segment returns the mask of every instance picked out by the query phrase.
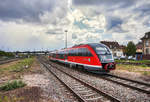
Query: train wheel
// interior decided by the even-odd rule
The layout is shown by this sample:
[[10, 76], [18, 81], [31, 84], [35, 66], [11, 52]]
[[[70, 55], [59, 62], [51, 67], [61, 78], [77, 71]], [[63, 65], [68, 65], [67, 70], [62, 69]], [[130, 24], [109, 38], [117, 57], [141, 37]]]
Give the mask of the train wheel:
[[71, 64], [69, 64], [69, 67], [72, 68], [74, 66]]
[[82, 65], [78, 66], [78, 69], [82, 71], [86, 71], [87, 70], [83, 67], [85, 66], [80, 66]]

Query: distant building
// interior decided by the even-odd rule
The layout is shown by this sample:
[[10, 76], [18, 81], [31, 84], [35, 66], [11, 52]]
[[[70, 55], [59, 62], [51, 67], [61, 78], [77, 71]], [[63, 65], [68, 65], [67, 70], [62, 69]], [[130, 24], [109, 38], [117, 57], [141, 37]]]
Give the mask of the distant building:
[[135, 54], [136, 60], [142, 60], [143, 58], [143, 43], [142, 42], [138, 42], [140, 43], [136, 44], [136, 53]]
[[142, 42], [138, 42], [140, 43], [136, 44], [136, 52], [138, 53], [142, 53], [143, 51], [143, 43]]
[[144, 37], [141, 38], [143, 46], [143, 59], [147, 59], [150, 60], [150, 32], [146, 32], [148, 33], [145, 33]]
[[115, 41], [101, 41], [99, 42], [109, 47], [111, 50], [113, 54], [113, 56], [118, 57], [125, 55], [123, 53], [123, 51], [125, 47], [126, 46], [120, 45], [119, 44], [119, 43]]

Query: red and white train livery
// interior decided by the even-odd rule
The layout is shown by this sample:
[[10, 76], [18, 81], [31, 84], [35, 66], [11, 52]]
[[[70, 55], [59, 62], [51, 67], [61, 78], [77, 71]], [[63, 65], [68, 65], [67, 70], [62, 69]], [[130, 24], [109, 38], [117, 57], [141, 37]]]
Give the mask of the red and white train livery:
[[110, 70], [114, 70], [116, 65], [115, 64], [112, 53], [111, 52], [109, 48], [103, 44], [99, 43], [92, 43], [88, 44], [85, 44], [74, 46], [73, 47], [61, 50], [50, 52], [49, 57], [50, 60], [53, 60], [68, 64], [71, 66], [75, 65], [76, 67], [80, 66], [80, 68], [83, 68], [89, 71], [104, 72], [109, 72]]

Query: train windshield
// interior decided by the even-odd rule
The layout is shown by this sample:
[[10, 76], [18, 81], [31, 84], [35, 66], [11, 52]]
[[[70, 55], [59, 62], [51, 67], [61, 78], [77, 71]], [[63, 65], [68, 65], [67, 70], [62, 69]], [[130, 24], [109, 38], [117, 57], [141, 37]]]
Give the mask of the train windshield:
[[110, 50], [108, 48], [104, 47], [96, 47], [96, 53], [99, 54], [104, 54], [102, 55], [107, 54], [111, 54]]
[[95, 49], [98, 56], [102, 63], [114, 62], [113, 57], [110, 50], [106, 47], [105, 47], [99, 46], [101, 47], [96, 47]]

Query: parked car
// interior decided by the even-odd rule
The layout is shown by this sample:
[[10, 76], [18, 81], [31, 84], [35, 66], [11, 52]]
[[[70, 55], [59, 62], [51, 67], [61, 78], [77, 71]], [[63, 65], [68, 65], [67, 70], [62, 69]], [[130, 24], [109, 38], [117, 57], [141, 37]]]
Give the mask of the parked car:
[[115, 61], [116, 60], [120, 60], [120, 57], [116, 56], [114, 56]]
[[133, 57], [134, 56], [128, 56], [128, 60], [131, 60]]
[[121, 60], [125, 60], [126, 58], [126, 56], [121, 56], [120, 58]]
[[128, 56], [128, 60], [136, 60], [136, 58], [132, 56]]

